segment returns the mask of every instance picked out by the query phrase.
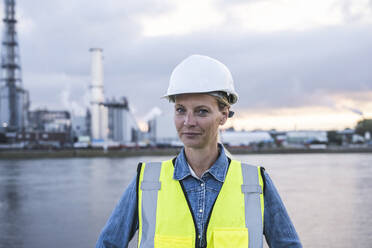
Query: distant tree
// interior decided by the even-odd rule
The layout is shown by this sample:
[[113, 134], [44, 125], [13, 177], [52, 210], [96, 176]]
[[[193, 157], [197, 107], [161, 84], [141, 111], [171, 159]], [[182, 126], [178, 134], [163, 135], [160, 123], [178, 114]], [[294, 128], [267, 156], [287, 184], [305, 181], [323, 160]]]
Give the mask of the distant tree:
[[367, 132], [371, 132], [369, 133], [372, 134], [372, 119], [365, 119], [358, 121], [358, 122], [355, 128], [355, 133], [360, 134], [358, 135], [363, 135]]
[[329, 144], [333, 144], [342, 145], [342, 135], [341, 135], [336, 131], [332, 130], [327, 132], [327, 136]]
[[4, 133], [0, 133], [0, 143], [6, 143], [7, 141], [7, 139]]

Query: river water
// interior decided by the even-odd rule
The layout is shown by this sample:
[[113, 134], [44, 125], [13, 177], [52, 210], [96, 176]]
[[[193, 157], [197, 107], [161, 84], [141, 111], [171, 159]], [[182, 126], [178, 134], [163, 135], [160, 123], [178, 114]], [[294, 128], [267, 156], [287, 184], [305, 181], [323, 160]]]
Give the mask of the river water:
[[[102, 228], [125, 188], [135, 174], [138, 161], [155, 161], [167, 159], [169, 157], [136, 157], [134, 158], [84, 158], [13, 160], [0, 160], [0, 247], [13, 248], [37, 248], [51, 247], [56, 248], [75, 247], [84, 248], [93, 247]], [[280, 193], [305, 248], [306, 247], [372, 247], [372, 154], [287, 154], [285, 155], [236, 155], [235, 158], [254, 164], [264, 166], [273, 180]]]

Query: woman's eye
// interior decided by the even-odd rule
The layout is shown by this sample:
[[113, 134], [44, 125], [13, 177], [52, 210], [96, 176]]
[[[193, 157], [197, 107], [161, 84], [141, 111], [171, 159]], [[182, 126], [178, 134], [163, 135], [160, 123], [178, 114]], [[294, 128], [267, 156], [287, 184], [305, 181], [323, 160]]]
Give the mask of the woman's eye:
[[205, 109], [199, 109], [197, 112], [198, 114], [202, 116], [207, 114], [209, 111]]
[[184, 109], [179, 107], [180, 108], [176, 108], [176, 112], [181, 114], [182, 113], [186, 112], [185, 111]]

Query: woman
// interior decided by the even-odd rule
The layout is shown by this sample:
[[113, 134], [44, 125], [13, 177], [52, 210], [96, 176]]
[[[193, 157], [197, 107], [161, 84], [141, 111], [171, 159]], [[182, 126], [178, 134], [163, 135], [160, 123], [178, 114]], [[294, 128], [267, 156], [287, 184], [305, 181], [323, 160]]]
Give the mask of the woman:
[[237, 102], [238, 96], [234, 88], [231, 73], [221, 62], [206, 56], [192, 55], [184, 60], [173, 70], [166, 96], [174, 105], [174, 122], [180, 139], [185, 146], [178, 156], [172, 160], [156, 163], [139, 163], [136, 178], [131, 182], [104, 228], [97, 242], [97, 247], [126, 247], [138, 228], [138, 247], [186, 247], [263, 247], [263, 233], [270, 247], [302, 247], [296, 232], [281, 200], [271, 180], [262, 167], [251, 166], [232, 159], [226, 154], [222, 145], [218, 143], [218, 130], [233, 114], [229, 106]]

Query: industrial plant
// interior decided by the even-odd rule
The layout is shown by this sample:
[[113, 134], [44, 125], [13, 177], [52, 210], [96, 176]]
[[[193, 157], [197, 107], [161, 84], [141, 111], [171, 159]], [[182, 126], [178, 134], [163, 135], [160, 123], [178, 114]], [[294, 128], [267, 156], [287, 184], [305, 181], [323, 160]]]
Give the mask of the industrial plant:
[[16, 28], [17, 21], [15, 17], [15, 0], [5, 0], [5, 13], [3, 21], [4, 25], [1, 52], [1, 76], [0, 99], [0, 120], [2, 129], [13, 132], [19, 132], [24, 130], [27, 126], [27, 116], [29, 105], [29, 96], [28, 91], [23, 88], [19, 49]]
[[[91, 59], [91, 77], [89, 85], [89, 93], [90, 99], [85, 116], [76, 116], [66, 110], [58, 110], [42, 109], [30, 110], [30, 92], [23, 87], [19, 45], [17, 34], [17, 24], [15, 6], [15, 0], [4, 0], [3, 34], [1, 52], [0, 110], [0, 149], [29, 149], [102, 148], [136, 148], [147, 147], [154, 148], [182, 146], [172, 121], [172, 112], [162, 113], [158, 108], [147, 120], [148, 131], [141, 131], [130, 109], [130, 105], [126, 96], [120, 96], [109, 99], [105, 96], [104, 81], [103, 48], [89, 48]], [[236, 131], [232, 128], [221, 130], [219, 141], [230, 147], [242, 147], [246, 149], [270, 149], [274, 148], [307, 149], [325, 149], [330, 145], [349, 147], [354, 146], [372, 146], [371, 136], [372, 120], [365, 119], [358, 123], [355, 129], [346, 129], [342, 131], [298, 131], [278, 132], [274, 130]]]
[[141, 135], [139, 128], [130, 110], [127, 98], [121, 95], [120, 100], [113, 99], [107, 101], [104, 94], [103, 48], [91, 48], [91, 81], [89, 86], [90, 104], [86, 112], [86, 116], [72, 116], [69, 111], [52, 110], [44, 109], [30, 110], [30, 99], [29, 92], [23, 88], [22, 81], [21, 65], [16, 27], [16, 21], [15, 0], [4, 0], [5, 16], [3, 20], [3, 27], [4, 33], [2, 42], [0, 102], [0, 148], [51, 148], [119, 146], [138, 142]]
[[91, 146], [108, 146], [107, 142], [112, 145], [123, 145], [139, 141], [140, 131], [136, 121], [129, 109], [129, 104], [126, 97], [122, 97], [118, 100], [105, 101], [104, 92], [104, 86], [103, 81], [104, 77], [102, 49], [100, 48], [91, 48], [90, 51], [92, 60], [90, 94], [90, 118], [85, 118], [88, 120], [87, 124], [90, 128]]

